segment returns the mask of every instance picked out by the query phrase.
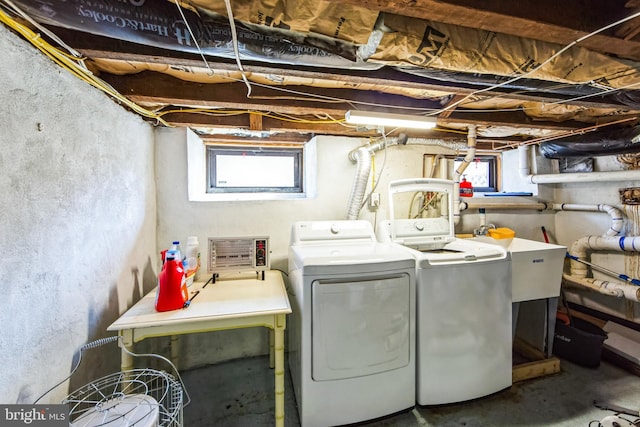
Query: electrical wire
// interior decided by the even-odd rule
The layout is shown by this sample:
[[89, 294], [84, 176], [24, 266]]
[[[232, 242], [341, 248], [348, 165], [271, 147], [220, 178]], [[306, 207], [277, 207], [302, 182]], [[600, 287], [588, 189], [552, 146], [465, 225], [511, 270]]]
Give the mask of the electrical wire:
[[[136, 104], [125, 97], [107, 83], [89, 71], [83, 63], [83, 58], [78, 58], [74, 55], [70, 56], [47, 42], [40, 36], [24, 25], [20, 24], [0, 9], [0, 21], [23, 37], [55, 63], [75, 76], [112, 97], [128, 107], [135, 112], [142, 116], [155, 119], [165, 125], [171, 128], [171, 125], [163, 120], [156, 114]], [[20, 10], [16, 8], [15, 12], [21, 15], [27, 15]]]
[[591, 37], [611, 28], [640, 16], [640, 12], [637, 12], [626, 17], [598, 29], [571, 42], [554, 54], [549, 57], [537, 66], [525, 73], [517, 76], [504, 82], [485, 88], [475, 91], [461, 99], [445, 107], [435, 114], [436, 115], [448, 110], [453, 109], [467, 100], [481, 93], [487, 92], [513, 83], [533, 74], [574, 46]]
[[214, 73], [207, 60], [190, 26], [187, 21], [182, 8], [180, 5], [180, 0], [175, 0], [175, 3], [185, 25], [199, 53], [199, 54], [208, 70], [211, 71], [209, 75], [213, 75]]
[[172, 367], [175, 374], [182, 387], [182, 391], [186, 397], [186, 402], [182, 405], [185, 407], [192, 401], [178, 370], [174, 364], [166, 357], [156, 354], [139, 354], [129, 351], [122, 343], [122, 336], [112, 336], [110, 337], [102, 338], [85, 344], [80, 347], [78, 351], [78, 359], [75, 365], [72, 369], [69, 375], [60, 381], [37, 398], [33, 403], [34, 405], [53, 390], [72, 377], [79, 367], [82, 360], [82, 354], [87, 350], [94, 349], [107, 344], [118, 341], [119, 345], [124, 352], [134, 357], [153, 357], [164, 361]]
[[[150, 357], [157, 358], [166, 362], [172, 367], [175, 374], [182, 387], [182, 390], [186, 397], [186, 401], [183, 405], [184, 407], [188, 406], [191, 401], [191, 399], [186, 388], [178, 370], [174, 364], [167, 358], [161, 355], [157, 354], [147, 353], [149, 354], [140, 354], [132, 352], [126, 348], [127, 347], [121, 344], [120, 346], [123, 351], [128, 354], [134, 357]], [[118, 336], [117, 338], [122, 338]]]
[[[1, 0], [16, 13], [31, 23], [70, 52], [71, 56], [51, 46], [26, 27], [22, 26], [0, 11], [0, 20], [23, 36], [57, 64], [88, 83], [110, 95], [142, 116], [155, 119], [164, 125], [171, 126], [160, 117], [168, 112], [157, 114], [139, 106], [126, 98], [105, 82], [92, 74], [86, 67], [79, 53], [67, 45], [54, 34], [38, 24], [9, 0]], [[223, 77], [232, 81], [242, 81], [247, 87], [247, 97], [258, 99], [284, 99], [299, 100], [295, 98], [260, 96], [251, 96], [252, 85], [300, 96], [305, 100], [311, 99], [337, 103], [347, 103], [353, 105], [398, 108], [397, 106], [373, 102], [365, 102], [302, 92], [286, 88], [253, 82], [249, 82], [240, 58], [236, 26], [231, 7], [230, 0], [225, 0], [231, 31], [235, 59], [242, 78]], [[575, 45], [603, 31], [640, 16], [639, 12], [607, 25], [573, 41], [548, 58], [532, 70], [501, 83], [475, 91], [441, 109], [418, 107], [401, 107], [406, 110], [413, 110], [425, 115], [437, 115], [454, 108], [478, 95], [518, 81], [534, 73]], [[640, 82], [617, 88], [608, 88], [599, 92], [546, 103], [548, 105], [556, 105], [565, 104], [592, 97], [640, 86]], [[213, 75], [213, 71], [196, 39], [194, 34], [186, 19], [178, 0], [174, 1], [207, 69]], [[474, 109], [467, 111], [457, 111], [457, 113], [500, 112], [526, 111], [534, 108], [524, 107], [516, 108], [490, 109]], [[187, 109], [180, 112], [198, 112], [202, 113], [207, 109]], [[505, 95], [492, 95], [486, 99], [493, 99], [509, 96]], [[301, 123], [327, 123], [326, 121], [311, 122], [303, 119]], [[343, 121], [334, 119], [328, 123], [343, 123]], [[285, 120], [280, 116], [268, 116], [280, 120]], [[246, 114], [246, 110], [237, 114]], [[515, 93], [526, 93], [523, 91]]]
[[231, 31], [234, 54], [235, 58], [238, 68], [241, 73], [242, 79], [245, 84], [247, 88], [247, 98], [251, 98], [252, 87], [248, 80], [241, 62], [238, 46], [238, 41], [236, 27], [232, 9], [231, 7], [230, 0], [225, 0], [225, 5], [227, 12], [229, 22]]
[[387, 149], [388, 145], [387, 140], [387, 134], [383, 133], [382, 138], [384, 142], [383, 147], [384, 156], [382, 165], [379, 173], [376, 179], [375, 178], [375, 183], [366, 198], [365, 197], [360, 206], [360, 210], [368, 203], [372, 195], [375, 191], [380, 181], [381, 176], [385, 168], [387, 159]]
[[10, 0], [3, 0], [1, 1], [11, 8], [14, 12], [27, 21], [40, 31], [70, 52], [73, 57], [78, 58], [82, 58], [81, 54], [61, 40], [58, 36], [41, 25], [20, 9]]
[[83, 352], [89, 349], [93, 349], [106, 344], [117, 341], [120, 338], [117, 336], [111, 336], [113, 337], [102, 338], [83, 345], [79, 348], [78, 359], [75, 365], [72, 369], [69, 375], [39, 396], [33, 403], [34, 405], [39, 401], [46, 395], [66, 381], [75, 373], [79, 366], [82, 360], [82, 356]]

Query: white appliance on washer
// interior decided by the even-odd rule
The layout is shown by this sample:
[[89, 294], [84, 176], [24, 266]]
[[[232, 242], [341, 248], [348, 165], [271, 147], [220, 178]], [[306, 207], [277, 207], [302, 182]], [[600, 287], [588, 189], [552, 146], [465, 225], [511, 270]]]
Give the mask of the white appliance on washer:
[[298, 222], [293, 225], [289, 255], [289, 273], [292, 313], [288, 326], [289, 335], [288, 356], [293, 385], [302, 427], [350, 424], [389, 415], [415, 406], [415, 262], [412, 256], [394, 245], [378, 243], [371, 223], [359, 220]]
[[[409, 179], [391, 182], [389, 190], [390, 220], [381, 222], [377, 231], [378, 241], [398, 243], [416, 258], [416, 294], [417, 302], [416, 349], [416, 369], [417, 373], [416, 400], [419, 405], [437, 405], [464, 401], [485, 396], [509, 387], [512, 383], [512, 339], [511, 262], [510, 255], [500, 246], [469, 239], [456, 238], [454, 234], [453, 211], [454, 185], [452, 181], [437, 179]], [[429, 212], [430, 217], [417, 216], [409, 219], [394, 219], [394, 198], [409, 203], [421, 200], [420, 212]]]

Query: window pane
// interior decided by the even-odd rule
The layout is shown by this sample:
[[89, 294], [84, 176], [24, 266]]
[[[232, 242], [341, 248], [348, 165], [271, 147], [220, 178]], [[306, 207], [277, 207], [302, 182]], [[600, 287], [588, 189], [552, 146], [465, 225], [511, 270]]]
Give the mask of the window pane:
[[291, 187], [295, 186], [294, 166], [294, 158], [290, 156], [286, 157], [270, 156], [236, 155], [218, 155], [216, 158], [216, 186], [224, 188], [235, 187]]
[[[485, 192], [492, 192], [497, 190], [496, 173], [496, 159], [492, 156], [478, 156], [467, 166], [462, 175], [472, 184], [474, 191]], [[462, 158], [454, 159], [454, 171], [463, 163]]]
[[235, 148], [211, 146], [207, 148], [208, 174], [208, 183], [207, 192], [214, 193], [303, 193], [302, 175], [303, 149], [271, 148]]
[[[474, 187], [491, 187], [489, 180], [489, 163], [482, 161], [474, 161], [469, 164], [463, 173], [467, 181], [470, 181]], [[462, 162], [457, 161], [454, 163], [456, 170]]]

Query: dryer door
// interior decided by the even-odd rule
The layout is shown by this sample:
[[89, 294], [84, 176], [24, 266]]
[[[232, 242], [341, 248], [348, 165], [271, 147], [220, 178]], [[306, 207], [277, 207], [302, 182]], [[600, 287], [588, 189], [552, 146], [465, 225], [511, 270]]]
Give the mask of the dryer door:
[[317, 280], [312, 283], [312, 377], [314, 381], [321, 381], [350, 378], [388, 371], [406, 366], [410, 360], [410, 278], [408, 273], [374, 277], [365, 277], [359, 280]]

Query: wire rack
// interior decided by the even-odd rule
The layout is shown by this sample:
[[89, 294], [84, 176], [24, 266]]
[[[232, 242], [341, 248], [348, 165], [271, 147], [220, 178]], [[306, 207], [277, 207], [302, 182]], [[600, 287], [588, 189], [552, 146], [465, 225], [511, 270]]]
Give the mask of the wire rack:
[[183, 386], [173, 376], [165, 372], [152, 369], [135, 369], [111, 374], [83, 386], [72, 393], [61, 403], [70, 404], [70, 417], [71, 425], [75, 427], [103, 425], [116, 425], [120, 426], [147, 425], [148, 420], [158, 419], [153, 425], [173, 427], [183, 426]]
[[[183, 408], [191, 402], [176, 366], [168, 359], [158, 354], [136, 354], [121, 346], [123, 351], [134, 357], [152, 357], [165, 361], [173, 370], [175, 377], [167, 372], [148, 368], [127, 370], [105, 376], [81, 387], [64, 398], [61, 403], [69, 405], [70, 427], [95, 427], [99, 426], [120, 427], [145, 427], [149, 426], [172, 427], [183, 427]], [[96, 340], [80, 347], [77, 362], [68, 376], [43, 393], [34, 403], [39, 401], [50, 392], [65, 382], [75, 373], [81, 362], [84, 351], [97, 348], [109, 343], [119, 342], [122, 337], [114, 336]]]

